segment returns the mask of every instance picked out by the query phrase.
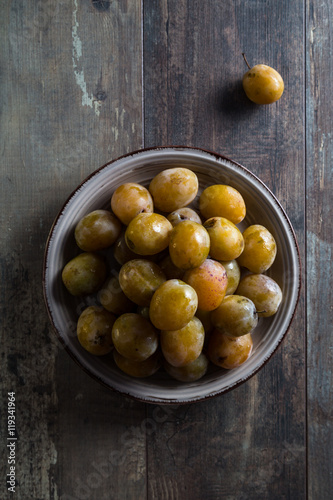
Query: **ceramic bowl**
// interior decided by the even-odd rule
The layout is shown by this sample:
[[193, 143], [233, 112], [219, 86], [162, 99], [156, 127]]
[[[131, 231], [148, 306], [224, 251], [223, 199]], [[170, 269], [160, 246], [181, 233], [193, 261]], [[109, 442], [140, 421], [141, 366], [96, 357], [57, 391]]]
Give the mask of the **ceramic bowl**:
[[[298, 246], [292, 226], [280, 203], [263, 182], [247, 169], [235, 162], [217, 154], [200, 149], [183, 147], [160, 147], [133, 152], [108, 163], [91, 174], [69, 197], [53, 223], [46, 246], [43, 275], [44, 298], [51, 322], [64, 348], [85, 371], [95, 379], [109, 388], [141, 401], [159, 404], [176, 404], [197, 402], [221, 394], [234, 388], [254, 375], [274, 353], [286, 334], [293, 318], [298, 300], [300, 287], [300, 267]], [[241, 230], [253, 223], [261, 224], [269, 229], [276, 239], [278, 251], [274, 264], [266, 273], [278, 282], [283, 292], [283, 300], [277, 313], [269, 318], [261, 318], [253, 336], [254, 348], [251, 358], [238, 368], [231, 370], [211, 368], [201, 380], [191, 383], [182, 383], [171, 379], [161, 370], [151, 377], [142, 379], [132, 378], [123, 373], [115, 366], [111, 355], [100, 357], [92, 356], [81, 347], [76, 337], [76, 324], [78, 316], [86, 306], [96, 302], [91, 298], [80, 299], [71, 297], [61, 282], [61, 273], [65, 264], [79, 252], [74, 239], [74, 229], [79, 219], [92, 210], [110, 207], [111, 195], [118, 186], [128, 181], [135, 182], [148, 186], [151, 179], [160, 171], [175, 166], [188, 167], [198, 175], [200, 186], [199, 194], [208, 185], [221, 183], [233, 186], [243, 195], [247, 209], [246, 219], [239, 225]]]

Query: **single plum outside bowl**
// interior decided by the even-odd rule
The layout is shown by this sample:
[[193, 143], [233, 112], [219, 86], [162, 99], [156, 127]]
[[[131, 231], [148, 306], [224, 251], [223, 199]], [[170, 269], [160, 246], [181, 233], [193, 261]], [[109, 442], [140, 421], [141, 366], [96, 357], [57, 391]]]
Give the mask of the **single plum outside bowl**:
[[[274, 353], [287, 332], [293, 318], [299, 297], [300, 283], [300, 264], [298, 246], [293, 228], [284, 210], [272, 192], [251, 172], [239, 164], [218, 154], [196, 148], [182, 147], [160, 147], [136, 151], [111, 161], [91, 174], [70, 196], [60, 211], [51, 228], [45, 251], [43, 274], [44, 297], [50, 320], [63, 347], [86, 372], [105, 386], [122, 394], [148, 403], [163, 404], [173, 404], [192, 403], [219, 395], [234, 388], [254, 375]], [[82, 217], [95, 209], [110, 208], [111, 195], [118, 186], [126, 182], [135, 182], [148, 186], [150, 181], [160, 170], [177, 166], [189, 168], [198, 176], [200, 186], [198, 195], [193, 205], [197, 206], [198, 196], [205, 187], [214, 184], [228, 184], [237, 189], [243, 196], [247, 209], [246, 219], [237, 226], [243, 231], [249, 224], [261, 224], [271, 231], [276, 241], [278, 250], [274, 265], [265, 273], [277, 281], [283, 291], [283, 300], [277, 313], [269, 318], [261, 318], [253, 334], [254, 347], [252, 356], [241, 366], [232, 370], [225, 370], [211, 366], [206, 375], [196, 382], [184, 383], [171, 379], [162, 369], [149, 378], [133, 378], [118, 370], [111, 355], [99, 357], [86, 352], [78, 342], [76, 334], [76, 323], [79, 315], [86, 306], [99, 303], [89, 297], [83, 298], [71, 297], [61, 281], [61, 273], [65, 264], [80, 252], [74, 240], [74, 228]], [[119, 267], [113, 266], [111, 259], [111, 272], [116, 273]]]

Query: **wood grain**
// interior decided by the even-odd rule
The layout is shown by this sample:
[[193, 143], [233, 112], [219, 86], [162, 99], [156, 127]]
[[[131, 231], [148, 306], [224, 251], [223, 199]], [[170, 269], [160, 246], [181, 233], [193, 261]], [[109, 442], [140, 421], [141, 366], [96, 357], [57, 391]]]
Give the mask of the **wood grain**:
[[[304, 207], [303, 200], [304, 170], [303, 31], [302, 3], [278, 5], [274, 2], [215, 2], [211, 5], [197, 1], [190, 3], [170, 1], [162, 2], [145, 1], [144, 37], [145, 145], [184, 144], [215, 150], [242, 163], [263, 179], [284, 204], [298, 233], [301, 251], [304, 256]], [[264, 498], [304, 498], [306, 486], [304, 339], [304, 303], [302, 299], [295, 321], [285, 341], [268, 365], [243, 386], [214, 400], [175, 410], [172, 417], [148, 441], [148, 486], [149, 498], [169, 499]], [[241, 53], [245, 51], [253, 63], [266, 63], [281, 70], [286, 83], [286, 92], [281, 101], [272, 106], [258, 107], [247, 101], [241, 86], [241, 78], [246, 69]], [[284, 6], [289, 12], [281, 25]], [[294, 173], [290, 177], [290, 165]]]
[[[330, 2], [274, 0], [199, 1], [171, 0], [123, 0], [119, 2], [99, 0], [15, 0], [1, 2], [0, 41], [1, 151], [0, 186], [1, 390], [1, 477], [0, 498], [9, 498], [5, 479], [7, 472], [7, 392], [16, 392], [17, 458], [17, 483], [15, 497], [19, 500], [147, 500], [258, 500], [329, 500], [333, 490], [332, 467], [332, 347], [330, 337], [332, 321], [332, 295], [328, 280], [332, 258], [332, 61], [332, 6]], [[51, 329], [42, 298], [41, 277], [45, 241], [54, 217], [69, 194], [87, 175], [110, 159], [141, 147], [168, 145], [196, 146], [214, 150], [243, 164], [259, 176], [279, 198], [296, 230], [303, 267], [303, 286], [299, 305], [290, 331], [275, 355], [256, 376], [228, 394], [193, 405], [162, 407], [135, 402], [103, 388], [85, 374], [61, 348]], [[282, 72], [286, 90], [280, 101], [270, 106], [256, 106], [246, 99], [240, 81], [246, 69], [241, 52], [245, 52], [251, 64], [265, 63]]]
[[[17, 401], [17, 499], [110, 498], [111, 489], [122, 492], [124, 498], [145, 498], [146, 485], [145, 466], [145, 436], [141, 433], [127, 436], [128, 429], [140, 425], [145, 416], [145, 407], [104, 390], [80, 370], [59, 346], [49, 324], [42, 297], [41, 277], [44, 248], [51, 223], [69, 194], [87, 175], [110, 159], [142, 146], [141, 8], [138, 2], [106, 2], [72, 1], [18, 1], [2, 2], [1, 59], [1, 92], [2, 100], [1, 129], [1, 148], [3, 160], [1, 168], [1, 244], [2, 338], [3, 391], [16, 391]], [[2, 461], [0, 498], [8, 498], [5, 480], [7, 459]], [[4, 444], [7, 436], [2, 434]]]
[[306, 61], [307, 79], [306, 85], [307, 129], [306, 141], [307, 147], [306, 167], [307, 205], [307, 312], [307, 344], [308, 414], [308, 467], [309, 499], [321, 498], [326, 499], [332, 497], [333, 485], [332, 469], [333, 465], [332, 449], [333, 423], [333, 356], [331, 335], [333, 319], [333, 306], [332, 287], [328, 285], [327, 279], [331, 272], [333, 233], [331, 221], [333, 216], [332, 203], [332, 190], [333, 186], [332, 169], [333, 162], [332, 129], [333, 114], [331, 100], [332, 90], [332, 63], [330, 55], [332, 51], [332, 38], [330, 34], [330, 20], [333, 14], [332, 4], [328, 1], [321, 4], [307, 2], [307, 57]]

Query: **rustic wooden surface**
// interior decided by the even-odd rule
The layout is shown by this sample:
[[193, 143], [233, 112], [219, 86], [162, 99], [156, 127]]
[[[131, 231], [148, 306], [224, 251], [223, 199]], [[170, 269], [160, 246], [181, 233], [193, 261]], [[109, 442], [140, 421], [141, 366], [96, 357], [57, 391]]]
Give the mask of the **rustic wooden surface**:
[[[256, 0], [219, 1], [147, 0], [96, 1], [82, 0], [1, 0], [0, 94], [1, 98], [1, 341], [1, 499], [65, 500], [144, 499], [165, 500], [330, 499], [333, 491], [332, 426], [332, 296], [329, 282], [332, 257], [332, 2]], [[303, 288], [296, 316], [289, 332], [276, 354], [257, 375], [230, 393], [202, 403], [175, 407], [146, 405], [107, 391], [83, 373], [61, 348], [50, 327], [43, 302], [41, 280], [43, 253], [49, 228], [62, 203], [83, 178], [110, 159], [141, 147], [172, 144], [192, 145], [216, 151], [239, 161], [263, 179], [282, 202], [297, 232], [303, 268]], [[287, 86], [282, 99], [274, 105], [258, 107], [246, 100], [239, 82], [246, 69], [241, 53], [245, 51], [251, 63], [266, 63], [280, 70]], [[7, 491], [7, 392], [16, 392], [16, 494]]]

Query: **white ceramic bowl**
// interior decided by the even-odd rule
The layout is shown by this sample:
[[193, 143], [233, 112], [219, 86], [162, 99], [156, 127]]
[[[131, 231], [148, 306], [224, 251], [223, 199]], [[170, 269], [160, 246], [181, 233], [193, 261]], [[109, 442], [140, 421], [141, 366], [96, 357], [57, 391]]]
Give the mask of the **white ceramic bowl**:
[[[56, 218], [50, 232], [46, 247], [43, 274], [44, 295], [47, 309], [54, 328], [63, 346], [85, 371], [102, 384], [127, 396], [146, 402], [160, 404], [167, 403], [172, 404], [191, 403], [218, 395], [232, 389], [255, 374], [273, 354], [286, 334], [295, 312], [300, 290], [300, 266], [298, 246], [292, 226], [285, 212], [272, 192], [250, 171], [233, 161], [214, 153], [195, 148], [179, 147], [160, 147], [134, 152], [114, 160], [92, 173], [70, 196]], [[246, 218], [239, 227], [243, 229], [253, 223], [262, 224], [270, 230], [276, 239], [278, 251], [274, 264], [267, 273], [279, 283], [283, 293], [283, 300], [277, 313], [272, 318], [261, 318], [253, 336], [254, 346], [252, 358], [235, 370], [210, 369], [204, 378], [194, 383], [182, 383], [171, 379], [161, 370], [151, 377], [143, 379], [132, 378], [121, 372], [113, 363], [112, 356], [98, 357], [91, 355], [80, 346], [76, 336], [76, 321], [83, 308], [92, 304], [91, 299], [80, 299], [69, 296], [61, 281], [61, 272], [65, 264], [79, 252], [74, 240], [74, 229], [79, 219], [89, 212], [99, 208], [109, 208], [112, 193], [121, 184], [130, 181], [148, 186], [150, 181], [159, 171], [174, 166], [182, 166], [192, 169], [199, 177], [200, 191], [209, 185], [221, 183], [233, 186], [243, 195], [247, 208]]]

